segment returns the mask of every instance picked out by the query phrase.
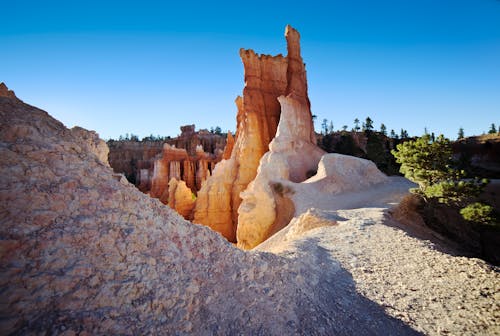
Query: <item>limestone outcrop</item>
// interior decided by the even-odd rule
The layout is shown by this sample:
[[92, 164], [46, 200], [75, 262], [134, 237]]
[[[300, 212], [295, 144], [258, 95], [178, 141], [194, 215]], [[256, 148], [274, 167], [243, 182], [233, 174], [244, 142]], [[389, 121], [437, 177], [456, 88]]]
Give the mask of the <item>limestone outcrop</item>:
[[245, 86], [243, 90], [243, 96], [236, 99], [237, 111], [237, 128], [236, 139], [231, 157], [218, 167], [217, 177], [210, 177], [200, 191], [195, 209], [194, 222], [207, 225], [220, 232], [230, 241], [235, 242], [238, 222], [238, 209], [242, 200], [240, 195], [255, 178], [260, 159], [269, 149], [269, 144], [275, 136], [280, 118], [281, 108], [277, 97], [289, 95], [308, 106], [302, 118], [311, 125], [309, 138], [312, 144], [315, 140], [307, 93], [307, 87], [304, 64], [300, 55], [300, 35], [293, 27], [287, 26], [285, 34], [287, 42], [288, 56], [279, 56], [258, 55], [252, 50], [240, 49], [240, 54], [244, 67]]

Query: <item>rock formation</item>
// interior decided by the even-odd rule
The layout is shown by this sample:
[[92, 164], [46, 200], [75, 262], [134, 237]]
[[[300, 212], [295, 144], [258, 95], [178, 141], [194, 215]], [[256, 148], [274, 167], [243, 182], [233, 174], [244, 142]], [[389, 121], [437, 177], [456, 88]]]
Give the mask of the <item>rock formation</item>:
[[[139, 191], [119, 174], [114, 174], [106, 161], [106, 146], [95, 133], [76, 128], [70, 130], [45, 112], [4, 94], [0, 96], [0, 331], [7, 335], [167, 335], [171, 334], [224, 335], [242, 334], [249, 335], [471, 335], [499, 333], [499, 310], [500, 276], [497, 269], [479, 259], [466, 257], [437, 243], [434, 235], [404, 226], [392, 219], [387, 209], [406, 195], [411, 183], [400, 176], [387, 180], [367, 161], [335, 154], [322, 157], [316, 176], [300, 183], [284, 180], [272, 184], [274, 193], [286, 195], [298, 216], [255, 250], [247, 252], [236, 248], [210, 229], [187, 222], [169, 208]], [[295, 146], [280, 144], [289, 112], [283, 112], [277, 138], [265, 160], [286, 163]], [[305, 167], [285, 166], [279, 171], [298, 176]], [[233, 158], [224, 161], [215, 169], [214, 177], [224, 170]], [[290, 204], [275, 197], [276, 207], [289, 208]], [[259, 173], [269, 168], [262, 162]], [[288, 111], [287, 101], [282, 102], [284, 111]], [[178, 183], [175, 191], [185, 189]]]
[[261, 159], [256, 178], [241, 195], [243, 200], [239, 208], [237, 235], [238, 246], [247, 249], [254, 247], [287, 225], [295, 214], [295, 209], [286, 192], [281, 186], [284, 181], [302, 182], [315, 173], [324, 151], [316, 146], [311, 137], [314, 131], [311, 123], [309, 106], [306, 99], [296, 94], [298, 87], [286, 97], [280, 95], [279, 100], [282, 107], [281, 117], [276, 136], [269, 146], [269, 151]]
[[169, 190], [168, 205], [186, 219], [191, 219], [193, 209], [195, 204], [195, 200], [194, 195], [191, 189], [187, 187], [185, 181], [180, 181], [176, 178], [172, 178], [169, 183]]
[[0, 97], [13, 98], [17, 98], [15, 95], [14, 91], [8, 89], [4, 82], [0, 82]]
[[163, 141], [130, 141], [126, 140], [122, 141], [110, 141], [107, 143], [110, 149], [108, 158], [110, 165], [116, 173], [123, 173], [129, 181], [134, 184], [143, 192], [147, 193], [151, 188], [151, 181], [153, 173], [154, 159], [162, 151], [163, 145]]
[[161, 141], [109, 141], [110, 152], [109, 157], [110, 164], [117, 173], [122, 173], [143, 192], [148, 193], [153, 197], [158, 198], [166, 205], [169, 201], [168, 183], [173, 178], [185, 181], [187, 186], [196, 194], [201, 187], [202, 182], [206, 180], [216, 163], [222, 159], [226, 141], [224, 135], [211, 133], [206, 130], [195, 131], [195, 125], [180, 126], [181, 133], [178, 137]]
[[[118, 179], [103, 159], [103, 142], [93, 133], [82, 129], [70, 130], [43, 111], [23, 103], [15, 98], [1, 96], [0, 101], [0, 199], [1, 224], [0, 229], [0, 282], [2, 290], [0, 310], [0, 329], [3, 334], [119, 334], [123, 335], [195, 333], [200, 335], [253, 334], [285, 335], [322, 333], [355, 334], [414, 334], [411, 328], [388, 316], [379, 308], [342, 283], [328, 287], [323, 279], [343, 276], [340, 269], [315, 263], [315, 257], [295, 259], [283, 258], [266, 253], [246, 253], [234, 247], [213, 231], [185, 221], [172, 210], [139, 191], [124, 179]], [[332, 271], [326, 278], [319, 275], [326, 270]]]
[[312, 118], [309, 108], [309, 101], [307, 97], [307, 86], [304, 65], [300, 56], [300, 37], [297, 31], [287, 25], [285, 34], [287, 41], [288, 57], [280, 55], [274, 57], [266, 55], [258, 55], [252, 50], [240, 50], [240, 54], [244, 67], [245, 86], [243, 92], [243, 97], [236, 98], [236, 103], [238, 111], [236, 140], [230, 158], [216, 167], [213, 175], [201, 189], [196, 205], [194, 217], [194, 222], [204, 224], [220, 232], [232, 242], [236, 242], [236, 231], [238, 220], [238, 209], [241, 203], [240, 193], [245, 190], [250, 182], [255, 179], [260, 159], [269, 149], [269, 144], [276, 134], [281, 112], [281, 108], [277, 98], [289, 95], [307, 106], [302, 117], [304, 123], [309, 123], [310, 142], [314, 143], [315, 139], [312, 125]]
[[169, 191], [168, 184], [173, 179], [184, 181], [187, 187], [195, 194], [201, 188], [202, 184], [209, 176], [215, 165], [221, 158], [223, 152], [218, 151], [218, 156], [209, 153], [205, 153], [201, 145], [197, 146], [196, 151], [194, 155], [189, 155], [187, 151], [183, 148], [177, 148], [165, 143], [161, 154], [155, 159], [153, 172], [151, 180], [151, 189], [149, 193], [151, 197], [158, 198], [166, 205], [169, 201]]

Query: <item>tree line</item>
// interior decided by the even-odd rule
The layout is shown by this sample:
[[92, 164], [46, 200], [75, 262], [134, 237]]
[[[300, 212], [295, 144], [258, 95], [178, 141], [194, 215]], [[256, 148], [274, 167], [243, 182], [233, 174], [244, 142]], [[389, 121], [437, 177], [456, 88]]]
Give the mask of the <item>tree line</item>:
[[[133, 134], [126, 133], [125, 135], [119, 135], [118, 140], [111, 138], [107, 141], [130, 141], [137, 142], [144, 141], [142, 142], [149, 141], [165, 141], [171, 139], [171, 136], [167, 136], [155, 135], [151, 134], [140, 139], [137, 135]], [[212, 134], [214, 134], [222, 136], [227, 136], [227, 133], [223, 133], [221, 127], [219, 126], [214, 126], [216, 127], [211, 127], [209, 131]]]
[[[352, 132], [369, 132], [376, 131], [375, 129], [373, 120], [367, 116], [363, 123], [357, 118], [354, 119], [353, 126], [350, 130]], [[348, 132], [349, 126], [344, 124], [339, 130], [335, 131], [334, 128], [333, 122], [325, 118], [322, 120], [320, 133], [324, 135], [328, 135], [337, 132]], [[378, 132], [384, 135], [394, 139], [404, 139], [409, 137], [407, 130], [403, 129], [400, 130], [399, 134], [392, 128], [388, 135], [386, 124], [381, 123]], [[313, 115], [313, 121], [318, 117]]]

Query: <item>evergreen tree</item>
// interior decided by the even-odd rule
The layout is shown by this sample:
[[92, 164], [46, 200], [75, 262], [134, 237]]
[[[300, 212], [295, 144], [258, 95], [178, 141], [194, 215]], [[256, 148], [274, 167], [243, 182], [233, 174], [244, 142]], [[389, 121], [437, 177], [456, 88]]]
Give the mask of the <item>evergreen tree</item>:
[[354, 129], [356, 132], [360, 130], [359, 123], [360, 122], [358, 118], [355, 118], [354, 123], [354, 127], [355, 125]]
[[406, 130], [402, 129], [401, 128], [400, 135], [401, 139], [405, 139], [408, 138], [408, 134]]
[[[482, 204], [479, 206], [470, 204], [474, 197], [477, 197], [489, 181], [484, 179], [480, 181], [479, 179], [468, 180], [464, 180], [465, 172], [454, 168], [454, 163], [452, 160], [452, 149], [450, 140], [441, 135], [434, 141], [431, 141], [429, 134], [411, 141], [407, 141], [397, 145], [397, 149], [390, 152], [396, 157], [397, 162], [401, 164], [400, 171], [405, 177], [418, 184], [418, 188], [411, 189], [410, 191], [421, 196], [424, 200], [435, 199], [440, 203], [459, 207], [463, 207], [462, 215], [465, 219], [475, 221], [471, 214], [484, 214], [487, 209], [482, 208]], [[483, 219], [476, 218], [480, 221]]]
[[325, 117], [325, 120], [324, 118], [321, 125], [323, 133], [325, 136], [328, 132], [328, 121]]
[[344, 132], [347, 131], [348, 126], [347, 125], [343, 125], [342, 128]]
[[497, 133], [497, 131], [494, 123], [492, 123], [489, 131], [488, 132], [489, 134], [493, 134]]
[[387, 130], [385, 124], [382, 123], [380, 127], [380, 131], [383, 135], [387, 135]]
[[328, 130], [329, 132], [327, 133], [332, 134], [334, 131], [334, 126], [332, 121], [331, 120], [329, 126]]
[[368, 116], [365, 120], [364, 126], [364, 130], [367, 131], [372, 131], [373, 129], [373, 122], [371, 118], [369, 117]]
[[396, 138], [397, 135], [396, 134], [394, 130], [395, 129], [391, 129], [390, 136], [392, 138]]
[[461, 127], [460, 126], [458, 133], [458, 139], [461, 139], [465, 137], [464, 133], [464, 129]]

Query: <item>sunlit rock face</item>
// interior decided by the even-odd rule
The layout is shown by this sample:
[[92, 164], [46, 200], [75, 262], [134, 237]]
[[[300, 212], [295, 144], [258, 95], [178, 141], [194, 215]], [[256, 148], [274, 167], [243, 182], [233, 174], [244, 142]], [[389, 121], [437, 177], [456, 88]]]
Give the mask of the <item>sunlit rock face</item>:
[[288, 57], [279, 56], [258, 55], [254, 51], [241, 49], [240, 54], [244, 67], [245, 85], [242, 96], [235, 99], [238, 111], [236, 140], [231, 155], [221, 167], [217, 167], [218, 172], [206, 182], [200, 191], [195, 210], [194, 222], [207, 225], [220, 232], [230, 241], [235, 242], [238, 222], [238, 209], [242, 200], [240, 195], [256, 177], [260, 159], [269, 149], [269, 144], [275, 136], [281, 113], [281, 107], [277, 97], [290, 95], [305, 105], [304, 114], [301, 118], [304, 123], [308, 123], [309, 139], [311, 143], [315, 141], [311, 115], [309, 108], [305, 70], [300, 53], [300, 36], [296, 30], [287, 25], [285, 36], [287, 40]]
[[162, 141], [158, 140], [144, 141], [111, 140], [107, 142], [110, 149], [109, 161], [115, 172], [124, 174], [130, 182], [134, 184], [144, 193], [149, 193], [152, 197], [159, 198], [163, 203], [168, 204], [168, 183], [172, 177], [185, 182], [195, 195], [201, 187], [202, 182], [209, 176], [216, 163], [222, 159], [226, 141], [224, 135], [203, 130], [195, 131], [195, 125], [180, 126], [181, 134], [177, 137]]
[[191, 219], [193, 209], [195, 204], [195, 200], [194, 195], [191, 189], [186, 186], [186, 183], [175, 178], [172, 178], [169, 183], [169, 190], [168, 205], [186, 219]]
[[315, 173], [319, 162], [324, 152], [311, 141], [311, 134], [312, 128], [309, 107], [305, 100], [292, 98], [293, 93], [286, 97], [280, 95], [279, 100], [282, 108], [281, 117], [276, 136], [269, 146], [270, 150], [262, 157], [255, 180], [250, 183], [248, 187], [241, 195], [243, 200], [238, 210], [239, 214], [237, 232], [237, 238], [238, 246], [245, 249], [253, 248], [287, 225], [295, 213], [293, 203], [287, 194], [294, 191], [284, 189], [282, 181], [302, 182]]

